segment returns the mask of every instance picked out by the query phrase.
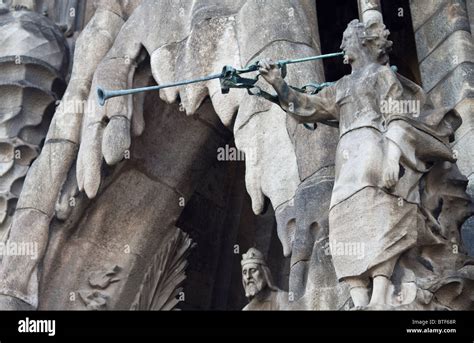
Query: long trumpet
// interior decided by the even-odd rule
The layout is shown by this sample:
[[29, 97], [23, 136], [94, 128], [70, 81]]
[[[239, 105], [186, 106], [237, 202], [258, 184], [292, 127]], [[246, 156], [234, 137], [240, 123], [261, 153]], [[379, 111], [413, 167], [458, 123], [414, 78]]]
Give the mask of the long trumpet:
[[[221, 73], [210, 75], [195, 79], [160, 85], [130, 89], [116, 90], [106, 90], [101, 87], [97, 88], [98, 103], [102, 106], [104, 106], [106, 101], [111, 98], [144, 92], [153, 91], [157, 91], [162, 89], [186, 85], [217, 79], [221, 79], [221, 89], [224, 94], [229, 92], [229, 88], [252, 88], [258, 79], [253, 79], [243, 78], [238, 75], [258, 71], [259, 67], [259, 61], [254, 63], [243, 69], [236, 69], [230, 66], [225, 66]], [[342, 51], [337, 53], [333, 53], [297, 59], [290, 59], [277, 61], [276, 64], [280, 69], [285, 69], [287, 64], [301, 63], [320, 59], [336, 57], [345, 55]]]

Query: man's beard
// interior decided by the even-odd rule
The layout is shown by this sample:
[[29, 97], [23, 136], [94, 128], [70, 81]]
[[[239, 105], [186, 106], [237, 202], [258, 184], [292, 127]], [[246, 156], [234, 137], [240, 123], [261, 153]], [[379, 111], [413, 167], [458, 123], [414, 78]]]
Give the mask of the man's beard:
[[251, 299], [252, 298], [256, 295], [263, 289], [265, 284], [263, 280], [254, 280], [254, 281], [247, 284], [246, 283], [245, 289], [246, 297]]

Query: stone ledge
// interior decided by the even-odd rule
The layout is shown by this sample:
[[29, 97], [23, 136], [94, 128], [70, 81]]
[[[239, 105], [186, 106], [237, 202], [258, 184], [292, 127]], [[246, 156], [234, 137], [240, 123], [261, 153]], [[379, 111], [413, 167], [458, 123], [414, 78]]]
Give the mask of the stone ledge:
[[474, 128], [474, 119], [473, 115], [474, 111], [474, 98], [466, 98], [457, 104], [455, 108], [463, 120], [462, 125], [458, 129], [455, 134], [456, 140], [461, 139], [465, 135], [469, 133], [473, 134]]
[[435, 49], [420, 65], [420, 69], [424, 90], [429, 91], [433, 88], [450, 72], [463, 62], [474, 62], [474, 49], [471, 34], [466, 31], [460, 30], [454, 32]]
[[413, 30], [416, 31], [437, 12], [442, 6], [443, 2], [439, 0], [434, 1], [432, 0], [410, 0], [410, 7], [412, 18]]
[[474, 145], [474, 135], [467, 135], [456, 141], [456, 142], [453, 146], [453, 150], [457, 152], [458, 157], [457, 164], [462, 174], [467, 175], [473, 174], [474, 166], [474, 151], [472, 148]]
[[426, 22], [415, 32], [415, 36], [417, 47], [418, 59], [421, 62], [431, 53], [449, 36], [454, 32], [459, 30], [470, 31], [470, 24], [468, 19], [464, 1], [460, 0], [452, 0]]
[[455, 107], [461, 100], [467, 97], [472, 98], [474, 97], [474, 63], [469, 62], [465, 62], [460, 64], [452, 71], [435, 87], [429, 92], [429, 94], [435, 106]]

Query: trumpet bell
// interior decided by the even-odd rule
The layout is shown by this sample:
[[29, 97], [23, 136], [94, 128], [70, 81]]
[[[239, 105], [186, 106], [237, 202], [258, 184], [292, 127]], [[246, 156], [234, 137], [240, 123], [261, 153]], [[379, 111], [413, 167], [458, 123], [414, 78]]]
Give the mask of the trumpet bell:
[[97, 90], [98, 101], [100, 105], [100, 106], [104, 106], [106, 101], [108, 97], [107, 96], [107, 91], [106, 91], [100, 87], [98, 87]]

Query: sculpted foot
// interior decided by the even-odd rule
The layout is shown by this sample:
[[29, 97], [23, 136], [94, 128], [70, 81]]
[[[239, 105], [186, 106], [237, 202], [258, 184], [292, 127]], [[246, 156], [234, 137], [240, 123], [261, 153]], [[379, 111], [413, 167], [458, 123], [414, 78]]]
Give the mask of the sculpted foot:
[[354, 304], [354, 309], [359, 308], [357, 309], [362, 309], [368, 305], [369, 303], [369, 299], [368, 292], [367, 288], [363, 287], [355, 287], [350, 290], [350, 294]]
[[390, 285], [390, 281], [387, 277], [380, 275], [373, 278], [373, 287], [372, 296], [369, 305], [370, 308], [374, 307], [382, 305], [382, 306], [387, 304], [387, 291]]

